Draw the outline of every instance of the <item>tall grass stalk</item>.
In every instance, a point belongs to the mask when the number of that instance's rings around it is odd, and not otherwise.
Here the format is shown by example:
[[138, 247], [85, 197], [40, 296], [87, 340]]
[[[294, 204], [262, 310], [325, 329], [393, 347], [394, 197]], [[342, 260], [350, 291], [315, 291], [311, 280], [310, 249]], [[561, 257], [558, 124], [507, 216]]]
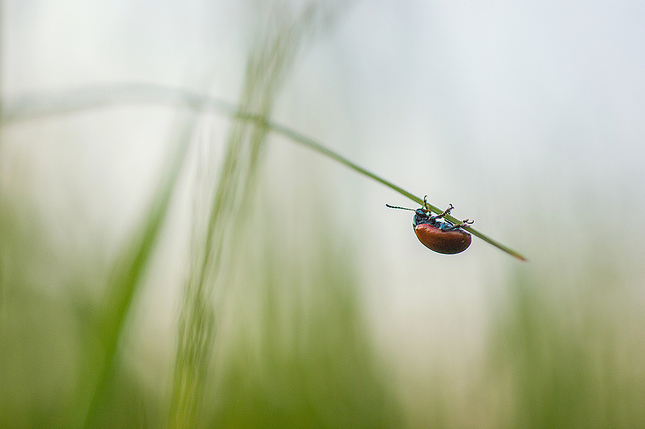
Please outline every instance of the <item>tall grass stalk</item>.
[[163, 178], [150, 207], [143, 217], [135, 233], [119, 253], [120, 257], [113, 269], [113, 274], [109, 281], [107, 290], [97, 317], [97, 337], [101, 340], [103, 359], [97, 360], [98, 380], [93, 390], [85, 420], [84, 427], [89, 428], [97, 427], [97, 419], [102, 405], [105, 401], [104, 395], [113, 379], [116, 362], [119, 355], [117, 346], [127, 323], [127, 318], [137, 292], [143, 286], [142, 277], [149, 265], [156, 245], [162, 232], [162, 228], [171, 202], [171, 198], [189, 147], [190, 135], [194, 126], [194, 114], [179, 139], [178, 150], [171, 156]]
[[189, 275], [181, 313], [170, 420], [171, 427], [195, 427], [200, 400], [204, 395], [204, 383], [208, 378], [208, 369], [211, 363], [212, 349], [218, 322], [213, 306], [213, 291], [225, 291], [230, 281], [224, 269], [227, 262], [231, 264], [236, 255], [236, 244], [239, 239], [240, 227], [249, 219], [262, 155], [264, 143], [269, 129], [266, 124], [276, 96], [292, 66], [302, 42], [321, 16], [330, 14], [324, 7], [310, 2], [303, 10], [300, 16], [288, 19], [286, 10], [275, 9], [267, 21], [267, 26], [258, 34], [256, 46], [248, 58], [246, 73], [239, 110], [252, 113], [263, 120], [256, 122], [236, 122], [233, 126], [219, 170], [220, 174], [215, 183], [212, 195], [196, 196], [207, 199], [205, 205], [211, 208], [206, 227], [193, 233], [193, 267]]

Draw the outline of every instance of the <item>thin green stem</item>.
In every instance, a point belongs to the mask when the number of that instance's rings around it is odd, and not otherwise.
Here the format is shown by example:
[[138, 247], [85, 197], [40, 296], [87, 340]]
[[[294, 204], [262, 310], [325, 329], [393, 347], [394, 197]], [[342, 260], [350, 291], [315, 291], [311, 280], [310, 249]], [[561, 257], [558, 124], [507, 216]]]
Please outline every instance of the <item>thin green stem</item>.
[[[388, 187], [410, 199], [420, 205], [424, 205], [424, 200], [374, 173], [358, 165], [337, 153], [329, 149], [312, 139], [291, 129], [279, 124], [267, 121], [262, 117], [256, 115], [245, 113], [237, 113], [235, 116], [243, 120], [251, 120], [257, 122], [261, 122], [272, 131], [282, 135], [346, 166]], [[522, 261], [526, 261], [525, 257], [516, 251], [478, 231], [470, 226], [463, 226], [462, 228], [492, 245], [514, 257]], [[435, 206], [426, 202], [425, 206], [431, 211], [440, 215], [444, 211]], [[446, 215], [443, 217], [454, 223], [459, 223], [459, 220], [450, 215]]]
[[[271, 130], [324, 155], [384, 185], [405, 196], [420, 205], [424, 205], [424, 200], [387, 180], [369, 171], [325, 147], [313, 140], [295, 131], [281, 125], [270, 122], [265, 123]], [[467, 231], [519, 260], [526, 261], [525, 257], [516, 251], [476, 230], [470, 226], [461, 226]], [[444, 211], [426, 202], [425, 206], [431, 211], [437, 214], [443, 213]], [[458, 223], [461, 221], [448, 214], [443, 217], [454, 223]], [[245, 118], [244, 116], [238, 114], [238, 117]]]
[[[283, 125], [269, 121], [263, 116], [241, 111], [237, 105], [181, 89], [145, 84], [128, 84], [105, 87], [82, 89], [48, 97], [43, 95], [23, 98], [16, 102], [6, 104], [2, 116], [5, 122], [14, 122], [40, 116], [65, 113], [95, 107], [128, 102], [143, 103], [141, 102], [166, 103], [186, 106], [191, 109], [216, 111], [246, 121], [251, 121], [265, 126], [270, 130], [319, 153], [337, 162], [390, 188], [420, 205], [423, 205], [423, 199], [358, 165], [314, 140]], [[519, 260], [526, 261], [525, 257], [516, 251], [469, 226], [463, 226], [467, 231]], [[427, 203], [427, 208], [438, 215], [444, 211], [433, 205]], [[455, 217], [448, 215], [444, 217], [452, 222], [460, 222]]]

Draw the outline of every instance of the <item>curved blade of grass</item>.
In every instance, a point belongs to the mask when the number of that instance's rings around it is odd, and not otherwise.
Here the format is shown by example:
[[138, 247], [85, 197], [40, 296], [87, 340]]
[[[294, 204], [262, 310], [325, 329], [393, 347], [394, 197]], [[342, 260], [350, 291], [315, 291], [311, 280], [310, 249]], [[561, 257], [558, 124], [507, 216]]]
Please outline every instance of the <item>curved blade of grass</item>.
[[[271, 130], [324, 155], [384, 185], [405, 196], [420, 205], [424, 205], [424, 200], [387, 180], [369, 171], [323, 146], [317, 142], [295, 131], [281, 125], [269, 122], [267, 125]], [[469, 226], [463, 226], [462, 228], [492, 245], [514, 257], [522, 261], [526, 261], [525, 257], [514, 250], [491, 238]], [[433, 205], [426, 203], [426, 207], [438, 215], [444, 211]], [[459, 220], [449, 215], [444, 215], [445, 218], [454, 223], [460, 222]]]
[[[216, 111], [246, 121], [251, 121], [264, 126], [274, 132], [311, 149], [388, 187], [420, 205], [424, 204], [421, 198], [360, 166], [326, 147], [320, 143], [283, 125], [266, 120], [264, 116], [242, 111], [239, 106], [216, 98], [201, 95], [184, 89], [146, 84], [125, 84], [81, 89], [51, 96], [41, 95], [21, 98], [20, 100], [6, 103], [6, 110], [2, 112], [3, 121], [10, 123], [40, 116], [67, 113], [85, 109], [128, 102], [139, 103], [143, 102], [160, 103], [169, 103], [175, 105], [182, 105], [192, 109]], [[518, 252], [469, 226], [464, 226], [465, 230], [521, 261], [526, 261], [525, 257]], [[427, 207], [433, 212], [438, 214], [444, 211], [429, 203]], [[445, 218], [452, 222], [460, 221], [448, 214]]]

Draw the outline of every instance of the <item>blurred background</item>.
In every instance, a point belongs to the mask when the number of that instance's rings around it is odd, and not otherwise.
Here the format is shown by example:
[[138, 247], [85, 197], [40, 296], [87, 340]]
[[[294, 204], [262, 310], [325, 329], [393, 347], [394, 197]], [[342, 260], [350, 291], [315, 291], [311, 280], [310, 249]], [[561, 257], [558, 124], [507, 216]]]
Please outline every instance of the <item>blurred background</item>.
[[[0, 2], [0, 83], [2, 115], [0, 134], [0, 427], [551, 427], [645, 427], [645, 166], [645, 6], [638, 2], [433, 2], [93, 1], [4, 1]], [[475, 219], [475, 228], [526, 255], [528, 262], [518, 261], [477, 238], [463, 255], [437, 255], [419, 244], [411, 228], [412, 213], [385, 209], [385, 203], [414, 207], [405, 197], [303, 146], [274, 133], [261, 122], [236, 119], [229, 104], [294, 129], [437, 206], [455, 205], [455, 217]]]

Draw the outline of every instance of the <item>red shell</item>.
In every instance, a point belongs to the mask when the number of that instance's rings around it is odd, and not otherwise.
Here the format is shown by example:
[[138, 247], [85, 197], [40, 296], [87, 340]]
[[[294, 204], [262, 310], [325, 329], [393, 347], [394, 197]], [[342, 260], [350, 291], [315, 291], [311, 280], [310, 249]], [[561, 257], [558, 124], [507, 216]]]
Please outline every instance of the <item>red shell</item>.
[[445, 231], [427, 224], [420, 224], [415, 227], [415, 232], [420, 242], [433, 251], [444, 254], [456, 254], [464, 251], [471, 245], [471, 235], [465, 231], [457, 229], [449, 231]]

